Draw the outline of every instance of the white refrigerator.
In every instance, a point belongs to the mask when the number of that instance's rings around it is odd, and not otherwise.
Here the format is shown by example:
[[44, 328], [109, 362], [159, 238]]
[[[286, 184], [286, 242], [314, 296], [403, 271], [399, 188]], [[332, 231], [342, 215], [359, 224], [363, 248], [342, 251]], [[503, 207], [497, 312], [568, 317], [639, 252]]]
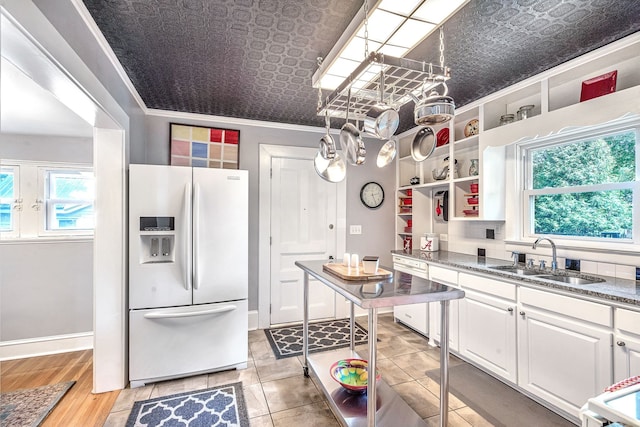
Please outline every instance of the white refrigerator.
[[248, 338], [248, 172], [241, 170], [214, 169], [131, 164], [129, 171], [129, 377], [132, 388], [152, 382], [226, 369], [247, 367]]

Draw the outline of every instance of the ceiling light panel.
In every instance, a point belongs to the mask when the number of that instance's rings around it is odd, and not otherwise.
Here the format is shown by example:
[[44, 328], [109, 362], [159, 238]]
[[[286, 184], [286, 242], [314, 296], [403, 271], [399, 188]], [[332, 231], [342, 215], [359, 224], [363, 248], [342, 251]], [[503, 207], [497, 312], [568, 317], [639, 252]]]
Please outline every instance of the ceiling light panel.
[[[369, 16], [367, 28], [368, 32], [368, 39], [383, 43], [392, 35], [405, 19], [404, 17], [383, 10], [377, 9]], [[358, 32], [357, 36], [364, 38], [364, 24]]]
[[410, 16], [410, 15], [423, 0], [404, 0], [400, 1], [396, 0], [382, 0], [377, 7], [380, 9], [388, 11], [393, 13], [400, 14], [406, 17]]
[[331, 67], [327, 70], [327, 74], [344, 77], [343, 79], [347, 77], [357, 68], [360, 63], [360, 61], [351, 60], [340, 57], [330, 66]]
[[426, 0], [415, 12], [412, 17], [437, 24], [442, 22], [457, 9], [467, 1], [465, 0]]
[[412, 48], [427, 36], [436, 26], [434, 24], [413, 19], [407, 19], [402, 25], [393, 35], [388, 41], [388, 43], [397, 46], [401, 46], [410, 49]]
[[[340, 55], [341, 59], [342, 58], [348, 59], [360, 62], [366, 58], [365, 53], [365, 42], [364, 38], [358, 37], [354, 37], [348, 44]], [[369, 52], [378, 50], [382, 44], [371, 40], [368, 40], [368, 48]]]

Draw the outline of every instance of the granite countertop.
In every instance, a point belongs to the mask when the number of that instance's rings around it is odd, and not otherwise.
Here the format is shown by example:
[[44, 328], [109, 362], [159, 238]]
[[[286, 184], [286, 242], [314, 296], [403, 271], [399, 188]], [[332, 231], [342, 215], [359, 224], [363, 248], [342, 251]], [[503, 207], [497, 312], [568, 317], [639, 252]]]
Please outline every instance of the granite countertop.
[[[579, 274], [583, 277], [596, 277], [605, 280], [601, 282], [584, 285], [577, 285], [542, 279], [535, 276], [525, 276], [493, 269], [488, 267], [513, 265], [511, 261], [487, 257], [483, 258], [472, 255], [446, 251], [430, 252], [424, 252], [417, 250], [406, 252], [402, 250], [391, 250], [392, 254], [423, 260], [429, 263], [452, 267], [459, 269], [487, 274], [504, 279], [509, 279], [520, 285], [541, 286], [601, 299], [603, 303], [616, 303], [640, 306], [640, 282], [634, 280], [622, 279], [607, 276]], [[554, 274], [565, 275], [575, 275], [579, 273], [560, 269]], [[546, 269], [543, 274], [551, 274], [551, 269]]]

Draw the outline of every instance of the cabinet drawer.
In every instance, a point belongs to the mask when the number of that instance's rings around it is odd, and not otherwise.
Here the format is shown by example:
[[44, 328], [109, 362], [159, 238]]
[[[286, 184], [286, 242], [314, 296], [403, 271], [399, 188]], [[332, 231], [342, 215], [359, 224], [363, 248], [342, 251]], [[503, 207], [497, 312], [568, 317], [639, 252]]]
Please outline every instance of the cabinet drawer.
[[567, 296], [532, 289], [523, 287], [520, 287], [520, 300], [522, 304], [539, 307], [561, 315], [567, 316], [604, 326], [612, 327], [612, 308], [606, 305], [583, 300]]
[[640, 337], [640, 312], [617, 308], [614, 314], [614, 324], [616, 329], [621, 332], [634, 335]]
[[458, 284], [458, 271], [443, 268], [432, 265], [429, 266], [430, 279], [436, 281], [456, 285]]
[[462, 287], [472, 289], [483, 293], [492, 295], [514, 301], [516, 300], [516, 285], [499, 281], [492, 279], [466, 273], [459, 273], [459, 285]]

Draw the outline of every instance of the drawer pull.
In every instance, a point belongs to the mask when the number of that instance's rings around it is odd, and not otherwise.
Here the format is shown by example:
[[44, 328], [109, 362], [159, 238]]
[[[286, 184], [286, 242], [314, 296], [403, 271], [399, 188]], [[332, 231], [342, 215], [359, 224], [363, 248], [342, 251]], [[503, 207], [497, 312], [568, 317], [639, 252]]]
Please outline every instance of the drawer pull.
[[189, 312], [163, 313], [153, 312], [155, 313], [148, 313], [144, 315], [144, 318], [149, 319], [161, 319], [176, 318], [193, 317], [216, 314], [232, 311], [238, 308], [234, 305], [229, 305], [222, 307], [213, 309], [197, 311]]
[[622, 347], [626, 345], [627, 344], [623, 341], [617, 341], [616, 343], [617, 345]]
[[508, 307], [507, 310], [508, 312], [512, 313], [514, 310], [514, 308], [512, 307]]

